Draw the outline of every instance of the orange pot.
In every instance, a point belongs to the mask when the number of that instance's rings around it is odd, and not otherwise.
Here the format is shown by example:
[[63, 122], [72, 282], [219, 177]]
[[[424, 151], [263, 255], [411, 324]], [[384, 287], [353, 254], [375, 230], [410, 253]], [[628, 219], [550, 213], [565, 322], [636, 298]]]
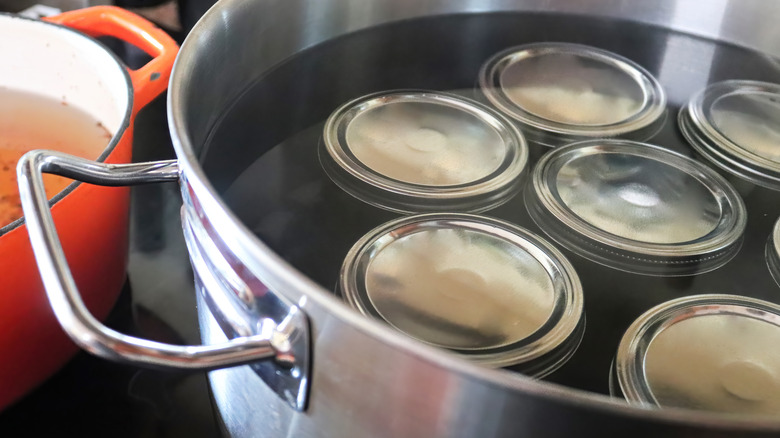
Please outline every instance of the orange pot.
[[[149, 22], [120, 8], [100, 6], [69, 12], [40, 21], [0, 14], [0, 58], [4, 61], [0, 73], [0, 87], [43, 94], [84, 110], [107, 128], [114, 135], [98, 160], [110, 163], [131, 162], [133, 121], [136, 112], [165, 90], [178, 47], [169, 36]], [[0, 409], [4, 408], [52, 374], [76, 352], [76, 348], [60, 328], [48, 303], [37, 269], [24, 222], [19, 220], [0, 229], [0, 352]], [[52, 211], [66, 253], [87, 306], [96, 317], [104, 318], [112, 307], [125, 281], [128, 246], [129, 190], [73, 183], [52, 200]], [[154, 58], [139, 70], [129, 70], [105, 47], [89, 36], [111, 36], [135, 45]], [[46, 129], [45, 120], [41, 120], [41, 129]]]

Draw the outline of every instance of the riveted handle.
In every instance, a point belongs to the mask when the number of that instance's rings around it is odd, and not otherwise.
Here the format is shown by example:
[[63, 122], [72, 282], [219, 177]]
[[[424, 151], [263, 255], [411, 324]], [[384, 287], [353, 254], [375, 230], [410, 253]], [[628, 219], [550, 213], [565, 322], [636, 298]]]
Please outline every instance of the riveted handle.
[[111, 186], [143, 184], [179, 180], [177, 161], [167, 161], [133, 164], [109, 164], [93, 162], [54, 151], [32, 151], [22, 156], [17, 167], [18, 182], [27, 227], [37, 263], [50, 303], [58, 320], [68, 335], [82, 348], [94, 354], [109, 359], [144, 366], [181, 369], [206, 370], [262, 361], [274, 361], [286, 368], [297, 366], [296, 358], [290, 348], [290, 337], [307, 333], [307, 327], [289, 327], [307, 323], [301, 312], [295, 307], [290, 310], [297, 317], [286, 318], [285, 322], [277, 324], [271, 319], [264, 319], [260, 334], [236, 338], [218, 345], [184, 346], [161, 343], [125, 335], [106, 327], [93, 317], [85, 307], [71, 273], [56, 231], [43, 184], [42, 173], [52, 173], [95, 184]]

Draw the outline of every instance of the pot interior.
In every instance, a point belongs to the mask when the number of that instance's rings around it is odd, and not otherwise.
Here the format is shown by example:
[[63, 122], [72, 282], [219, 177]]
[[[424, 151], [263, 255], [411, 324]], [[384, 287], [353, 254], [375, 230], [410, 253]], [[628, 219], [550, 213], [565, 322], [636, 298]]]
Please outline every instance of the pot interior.
[[[0, 57], [3, 61], [3, 67], [0, 71], [0, 87], [17, 91], [37, 94], [84, 111], [101, 124], [111, 133], [117, 133], [128, 115], [132, 90], [126, 73], [114, 55], [94, 40], [67, 28], [47, 23], [0, 13]], [[46, 129], [45, 120], [41, 120], [41, 129]], [[54, 148], [48, 145], [40, 145], [40, 148]], [[93, 158], [101, 154], [99, 150]]]
[[[375, 92], [397, 89], [426, 89], [449, 92], [485, 102], [477, 82], [481, 65], [493, 55], [512, 46], [547, 41], [576, 43], [600, 48], [626, 57], [649, 71], [661, 84], [667, 95], [667, 116], [660, 130], [647, 141], [692, 157], [697, 157], [678, 130], [676, 114], [697, 92], [713, 82], [737, 78], [772, 82], [780, 76], [780, 65], [772, 55], [720, 40], [693, 35], [633, 20], [537, 11], [506, 11], [414, 17], [341, 34], [308, 45], [303, 43], [290, 54], [281, 49], [293, 37], [279, 30], [280, 43], [262, 42], [254, 50], [264, 55], [243, 56], [245, 48], [222, 55], [216, 47], [230, 39], [223, 34], [195, 33], [189, 44], [204, 43], [201, 59], [190, 57], [174, 81], [197, 69], [172, 109], [186, 128], [186, 147], [191, 146], [209, 182], [242, 224], [288, 263], [327, 290], [334, 291], [342, 262], [351, 246], [371, 229], [400, 215], [357, 200], [333, 183], [322, 169], [319, 158], [324, 121], [338, 107], [348, 101]], [[732, 293], [780, 303], [778, 289], [765, 265], [764, 245], [780, 212], [780, 193], [725, 175], [740, 193], [748, 209], [748, 223], [741, 252], [725, 266], [704, 274], [679, 277], [638, 275], [612, 269], [560, 248], [577, 270], [583, 285], [587, 324], [581, 345], [565, 365], [545, 380], [596, 394], [610, 394], [609, 370], [622, 334], [641, 313], [661, 303], [682, 296], [704, 293]], [[502, 205], [483, 214], [509, 221], [544, 237], [545, 233], [529, 216], [521, 193]], [[533, 142], [527, 173], [550, 148]], [[233, 72], [222, 71], [207, 54], [231, 58]], [[202, 87], [208, 80], [218, 82], [213, 88]]]
[[[0, 13], [0, 56], [3, 60], [3, 66], [0, 70], [0, 170], [0, 234], [19, 226], [22, 214], [14, 170], [17, 160], [26, 152], [33, 149], [51, 149], [93, 160], [106, 159], [130, 122], [132, 106], [132, 89], [127, 71], [115, 56], [95, 40], [66, 27]], [[72, 181], [59, 176], [45, 175], [44, 182], [48, 197], [57, 200], [69, 192], [66, 188]]]

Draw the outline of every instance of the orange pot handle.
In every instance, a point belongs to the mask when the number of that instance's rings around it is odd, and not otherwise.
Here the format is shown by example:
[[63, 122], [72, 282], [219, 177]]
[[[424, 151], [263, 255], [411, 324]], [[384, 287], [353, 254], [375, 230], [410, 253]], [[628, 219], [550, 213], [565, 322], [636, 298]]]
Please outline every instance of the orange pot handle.
[[133, 86], [134, 100], [133, 112], [136, 112], [166, 90], [172, 67], [178, 51], [178, 45], [170, 36], [147, 20], [129, 11], [113, 6], [96, 6], [63, 13], [55, 16], [42, 18], [46, 21], [66, 26], [82, 32], [93, 37], [106, 36], [114, 37], [131, 44], [137, 47], [153, 57], [151, 61], [137, 70], [128, 69]]

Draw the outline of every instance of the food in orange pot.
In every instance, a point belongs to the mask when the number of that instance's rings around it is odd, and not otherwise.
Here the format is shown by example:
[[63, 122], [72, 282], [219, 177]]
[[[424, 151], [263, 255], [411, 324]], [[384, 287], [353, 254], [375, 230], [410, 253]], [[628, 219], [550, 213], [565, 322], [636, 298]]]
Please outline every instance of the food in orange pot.
[[[0, 14], [0, 97], [7, 105], [0, 104], [0, 158], [0, 293], [0, 351], [4, 352], [0, 366], [0, 410], [55, 372], [77, 349], [62, 331], [47, 302], [24, 225], [19, 213], [15, 182], [5, 180], [14, 177], [14, 161], [25, 149], [44, 148], [54, 149], [109, 163], [131, 162], [133, 120], [137, 111], [165, 90], [178, 47], [169, 36], [144, 19], [116, 7], [95, 7], [66, 13], [40, 21]], [[97, 318], [105, 317], [114, 303], [125, 279], [128, 241], [129, 192], [127, 188], [111, 188], [80, 184], [67, 184], [68, 180], [47, 180], [53, 213], [67, 257], [74, 269], [76, 282], [84, 293], [85, 303]], [[137, 46], [152, 56], [152, 60], [139, 70], [128, 70], [110, 51], [89, 36], [112, 36]], [[38, 130], [26, 145], [18, 139], [25, 124], [36, 124]], [[80, 123], [87, 132], [72, 133]]]

